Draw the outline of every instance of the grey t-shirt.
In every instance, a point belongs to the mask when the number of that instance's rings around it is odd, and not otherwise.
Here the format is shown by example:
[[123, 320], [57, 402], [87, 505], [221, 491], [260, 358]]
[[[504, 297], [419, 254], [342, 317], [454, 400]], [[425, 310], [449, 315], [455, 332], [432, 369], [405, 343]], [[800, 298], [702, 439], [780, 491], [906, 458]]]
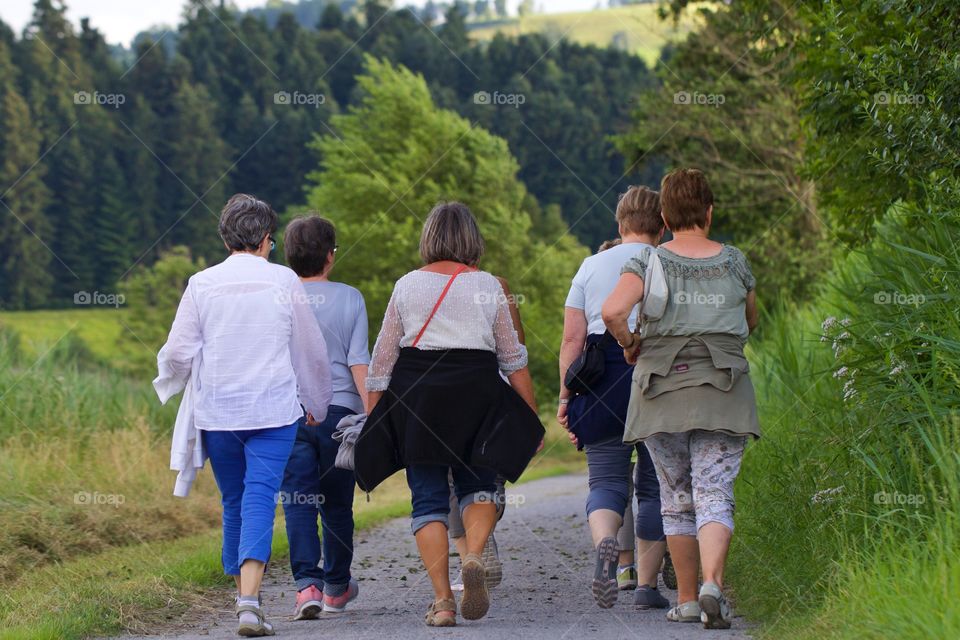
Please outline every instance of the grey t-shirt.
[[[658, 250], [669, 292], [666, 308], [659, 321], [644, 323], [644, 336], [690, 336], [708, 334], [731, 334], [745, 339], [749, 336], [745, 308], [747, 294], [755, 288], [756, 282], [745, 256], [740, 250], [730, 245], [724, 245], [720, 253], [709, 258], [691, 258], [680, 256], [663, 247]], [[622, 271], [634, 273], [643, 279], [647, 265], [641, 256], [634, 256], [625, 265]]]
[[356, 365], [368, 365], [370, 361], [368, 339], [368, 322], [365, 304], [362, 294], [355, 288], [336, 282], [303, 282], [308, 300], [325, 338], [331, 366], [333, 393], [332, 404], [348, 408], [359, 413], [365, 409], [349, 368]]

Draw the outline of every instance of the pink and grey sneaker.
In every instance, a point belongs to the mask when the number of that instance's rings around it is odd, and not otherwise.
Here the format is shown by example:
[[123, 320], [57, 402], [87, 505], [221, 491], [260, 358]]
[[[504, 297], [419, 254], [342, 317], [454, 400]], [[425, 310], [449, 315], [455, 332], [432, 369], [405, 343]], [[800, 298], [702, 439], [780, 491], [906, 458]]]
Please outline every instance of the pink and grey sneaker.
[[347, 604], [353, 601], [359, 594], [359, 586], [355, 579], [351, 579], [348, 584], [346, 590], [340, 595], [333, 596], [326, 593], [323, 594], [323, 611], [329, 613], [340, 613], [346, 610]]
[[324, 608], [324, 596], [320, 589], [313, 585], [310, 586], [298, 592], [295, 611], [294, 620], [313, 620], [317, 619]]

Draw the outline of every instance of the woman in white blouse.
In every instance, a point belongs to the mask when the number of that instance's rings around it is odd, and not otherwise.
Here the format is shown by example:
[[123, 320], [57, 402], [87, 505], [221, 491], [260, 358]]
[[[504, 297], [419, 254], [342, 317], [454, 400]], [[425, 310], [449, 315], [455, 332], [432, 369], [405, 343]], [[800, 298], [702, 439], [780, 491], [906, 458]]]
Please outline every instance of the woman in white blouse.
[[233, 195], [220, 214], [219, 233], [230, 254], [223, 262], [192, 276], [184, 293], [167, 341], [157, 359], [162, 378], [176, 376], [189, 378], [194, 367], [194, 420], [222, 496], [223, 512], [222, 564], [226, 573], [235, 577], [238, 590], [237, 611], [240, 636], [274, 635], [272, 626], [264, 620], [258, 597], [265, 564], [269, 558], [277, 496], [304, 407], [313, 420], [323, 420], [332, 397], [331, 376], [325, 343], [298, 276], [290, 269], [267, 261], [279, 219], [269, 204], [246, 194]]
[[536, 409], [525, 347], [519, 342], [503, 289], [495, 276], [477, 269], [485, 245], [471, 210], [461, 203], [443, 203], [434, 208], [425, 223], [419, 248], [425, 266], [402, 277], [396, 284], [373, 353], [366, 385], [374, 408], [357, 443], [355, 461], [358, 484], [367, 491], [400, 468], [405, 468], [412, 495], [412, 529], [435, 592], [435, 600], [427, 612], [426, 623], [431, 626], [455, 626], [457, 609], [448, 576], [448, 518], [450, 506], [448, 477], [451, 473], [466, 532], [467, 554], [461, 563], [464, 588], [460, 611], [470, 621], [485, 616], [490, 604], [481, 552], [496, 522], [495, 483], [497, 472], [514, 482], [535, 453], [544, 433]]

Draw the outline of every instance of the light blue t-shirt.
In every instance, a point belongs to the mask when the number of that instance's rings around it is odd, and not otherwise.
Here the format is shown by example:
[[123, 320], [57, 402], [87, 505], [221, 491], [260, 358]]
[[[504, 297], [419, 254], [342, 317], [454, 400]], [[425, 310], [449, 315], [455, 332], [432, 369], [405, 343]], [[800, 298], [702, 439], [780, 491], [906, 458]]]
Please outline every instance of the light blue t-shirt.
[[368, 322], [365, 302], [361, 293], [356, 289], [345, 284], [334, 282], [303, 282], [308, 300], [326, 341], [331, 366], [333, 393], [332, 404], [348, 408], [359, 413], [365, 410], [350, 370], [350, 366], [370, 364], [368, 340]]
[[[587, 257], [583, 262], [574, 278], [564, 306], [583, 310], [588, 323], [588, 335], [603, 334], [606, 330], [601, 313], [603, 303], [612, 292], [620, 278], [623, 267], [632, 258], [651, 245], [644, 243], [625, 243]], [[635, 326], [637, 310], [634, 306], [628, 321], [631, 329]]]

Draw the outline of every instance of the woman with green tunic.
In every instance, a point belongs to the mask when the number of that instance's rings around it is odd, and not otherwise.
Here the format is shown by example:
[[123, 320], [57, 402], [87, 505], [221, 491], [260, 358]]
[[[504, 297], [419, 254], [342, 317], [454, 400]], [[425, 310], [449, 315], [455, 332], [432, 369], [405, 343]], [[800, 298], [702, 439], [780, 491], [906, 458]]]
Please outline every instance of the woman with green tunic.
[[[678, 603], [666, 616], [674, 622], [702, 622], [706, 628], [729, 628], [732, 614], [722, 591], [724, 566], [733, 531], [734, 485], [748, 437], [760, 435], [755, 398], [743, 349], [749, 334], [757, 325], [755, 281], [745, 257], [738, 249], [708, 239], [713, 213], [713, 194], [702, 171], [681, 168], [664, 177], [661, 187], [662, 215], [674, 238], [657, 249], [638, 254], [625, 265], [616, 288], [603, 305], [603, 321], [623, 349], [628, 362], [636, 363], [624, 437], [624, 443], [645, 442], [660, 480], [663, 524], [678, 580]], [[637, 334], [627, 326], [631, 308], [643, 299], [647, 262], [658, 257], [670, 292], [665, 310], [657, 321], [645, 320]], [[703, 585], [697, 594], [698, 573], [702, 567]]]

